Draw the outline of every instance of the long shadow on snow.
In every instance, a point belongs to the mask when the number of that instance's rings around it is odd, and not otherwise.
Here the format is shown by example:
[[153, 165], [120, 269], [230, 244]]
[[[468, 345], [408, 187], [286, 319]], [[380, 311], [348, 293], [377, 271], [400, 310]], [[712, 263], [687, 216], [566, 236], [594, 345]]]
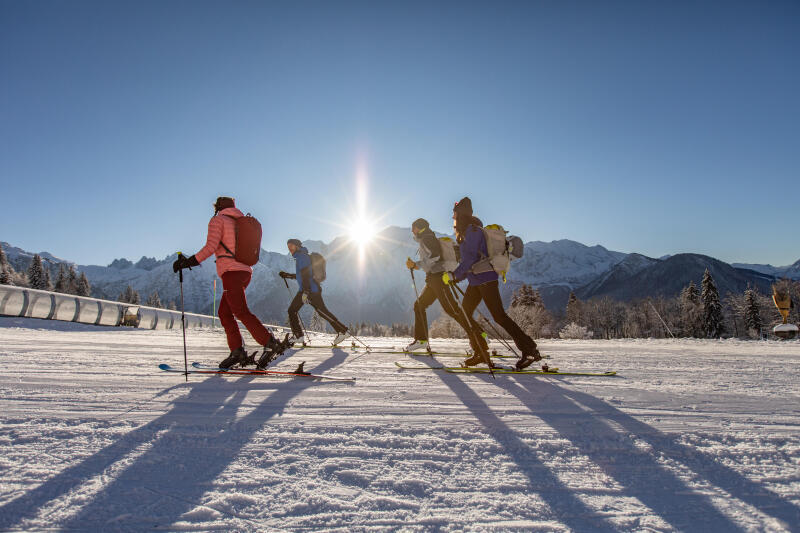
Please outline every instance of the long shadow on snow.
[[[65, 529], [149, 529], [168, 526], [199, 504], [199, 499], [218, 475], [237, 458], [242, 449], [265, 423], [282, 412], [290, 400], [319, 382], [296, 379], [275, 384], [274, 391], [250, 413], [237, 420], [237, 410], [252, 387], [246, 386], [253, 381], [267, 378], [245, 376], [234, 378], [216, 376], [188, 385], [190, 393], [176, 401], [170, 411], [141, 427], [126, 434], [117, 441], [49, 479], [39, 486], [0, 507], [0, 529], [6, 529], [34, 516], [48, 503], [77, 489], [92, 478], [102, 475], [116, 463], [138, 448], [149, 444], [149, 448], [128, 466], [75, 516], [59, 526]], [[317, 374], [331, 369], [346, 360], [347, 352], [334, 349], [334, 355], [314, 369]]]
[[[800, 508], [715, 460], [625, 413], [592, 395], [558, 386], [542, 380], [533, 381], [516, 378], [516, 383], [506, 388], [528, 407], [533, 413], [568, 439], [607, 474], [625, 487], [627, 494], [637, 498], [675, 527], [683, 531], [731, 531], [742, 530], [712, 504], [706, 496], [695, 493], [673, 473], [656, 461], [656, 456], [661, 455], [682, 464], [714, 485], [767, 514], [782, 521], [788, 526], [800, 523]], [[633, 439], [640, 439], [652, 446], [652, 451], [644, 451], [635, 446]], [[612, 423], [624, 428], [622, 432], [612, 427]]]
[[559, 520], [574, 531], [614, 531], [614, 528], [600, 517], [596, 517], [596, 512], [574, 495], [572, 490], [562, 483], [554, 473], [536, 457], [536, 451], [523, 441], [518, 434], [500, 419], [474, 390], [464, 383], [461, 375], [436, 372], [442, 380], [472, 412], [486, 430], [488, 435], [504, 448], [505, 452], [517, 465], [519, 469], [529, 480], [533, 492], [539, 491], [539, 495], [547, 504], [547, 508], [553, 512], [552, 518]]

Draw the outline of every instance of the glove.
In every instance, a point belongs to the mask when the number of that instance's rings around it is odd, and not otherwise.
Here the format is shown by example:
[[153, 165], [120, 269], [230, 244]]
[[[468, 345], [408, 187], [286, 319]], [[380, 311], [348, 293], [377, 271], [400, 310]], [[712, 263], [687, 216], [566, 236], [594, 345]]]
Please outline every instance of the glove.
[[304, 291], [301, 297], [304, 304], [308, 302], [309, 297], [309, 293]]
[[411, 258], [407, 258], [406, 265], [407, 268], [411, 270], [413, 269], [417, 269], [418, 268], [416, 264]]
[[457, 282], [453, 273], [451, 272], [444, 272], [442, 275], [442, 280], [446, 286], [452, 283], [454, 284]]
[[180, 270], [187, 268], [190, 268], [195, 266], [199, 266], [199, 263], [194, 255], [187, 257], [181, 254], [178, 258], [173, 264], [173, 270], [176, 274]]
[[284, 271], [280, 271], [278, 274], [280, 277], [286, 279], [289, 275], [288, 273]]

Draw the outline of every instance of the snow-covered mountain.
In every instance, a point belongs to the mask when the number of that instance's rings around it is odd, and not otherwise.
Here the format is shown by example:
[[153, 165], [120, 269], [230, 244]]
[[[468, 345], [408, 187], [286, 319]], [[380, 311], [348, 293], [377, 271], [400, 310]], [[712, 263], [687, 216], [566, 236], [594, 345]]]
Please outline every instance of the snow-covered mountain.
[[[623, 299], [670, 293], [690, 278], [699, 283], [705, 265], [711, 266], [715, 276], [720, 275], [721, 292], [727, 287], [738, 289], [741, 284], [750, 282], [764, 287], [772, 276], [785, 274], [800, 280], [800, 261], [789, 267], [769, 267], [781, 273], [755, 268], [735, 268], [711, 258], [685, 254], [659, 259], [608, 250], [601, 245], [589, 246], [570, 240], [548, 242], [534, 241], [526, 243], [523, 258], [513, 262], [505, 284], [500, 284], [503, 297], [507, 303], [513, 291], [525, 282], [539, 289], [546, 305], [553, 310], [562, 310], [571, 290], [583, 297], [607, 295]], [[346, 237], [339, 237], [328, 243], [309, 239], [303, 243], [311, 250], [321, 252], [327, 258], [327, 279], [324, 285], [324, 296], [329, 306], [345, 323], [366, 322], [412, 322], [412, 307], [415, 296], [405, 259], [416, 255], [417, 247], [409, 228], [387, 227], [363, 251]], [[115, 300], [129, 283], [144, 299], [156, 289], [164, 306], [172, 302], [179, 304], [179, 284], [171, 266], [175, 255], [160, 260], [144, 256], [136, 262], [117, 258], [109, 266], [79, 265], [78, 269], [85, 272], [92, 285], [92, 295]], [[255, 313], [265, 321], [284, 323], [288, 304], [298, 287], [294, 281], [289, 281], [289, 291], [277, 273], [281, 270], [294, 272], [294, 261], [288, 254], [262, 250], [260, 262], [254, 267], [253, 278], [247, 292], [248, 302]], [[212, 283], [217, 278], [213, 259], [185, 273], [184, 295], [187, 311], [210, 313], [214, 296]], [[18, 269], [26, 268], [33, 254], [1, 242], [12, 265]], [[40, 254], [52, 264], [66, 261], [45, 252]], [[420, 291], [424, 285], [424, 273], [416, 271], [416, 281]], [[430, 313], [430, 320], [438, 316], [439, 307], [435, 304]], [[218, 279], [216, 298], [218, 302], [223, 290]]]
[[779, 278], [787, 278], [796, 280], [800, 280], [800, 259], [791, 265], [779, 267], [776, 267], [769, 264], [759, 264], [733, 263], [732, 266], [739, 268], [747, 269], [751, 270]]

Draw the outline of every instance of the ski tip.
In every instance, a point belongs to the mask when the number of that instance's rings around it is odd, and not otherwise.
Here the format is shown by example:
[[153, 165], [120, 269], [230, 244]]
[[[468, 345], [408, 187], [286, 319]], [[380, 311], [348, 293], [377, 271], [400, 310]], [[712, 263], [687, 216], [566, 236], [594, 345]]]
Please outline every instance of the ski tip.
[[161, 370], [168, 370], [171, 368], [170, 365], [162, 363], [158, 365]]
[[198, 362], [193, 362], [191, 365], [192, 367], [199, 368], [203, 365], [202, 364]]

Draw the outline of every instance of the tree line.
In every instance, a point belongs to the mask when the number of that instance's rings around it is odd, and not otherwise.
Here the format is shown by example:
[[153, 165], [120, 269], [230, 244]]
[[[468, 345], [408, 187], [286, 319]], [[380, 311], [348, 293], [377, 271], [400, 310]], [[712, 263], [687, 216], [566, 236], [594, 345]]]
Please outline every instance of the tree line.
[[[534, 338], [655, 338], [678, 337], [711, 338], [733, 337], [740, 338], [762, 338], [770, 333], [772, 327], [782, 321], [769, 295], [762, 294], [752, 286], [740, 294], [728, 294], [721, 298], [711, 273], [706, 269], [699, 288], [692, 280], [676, 297], [661, 297], [623, 302], [605, 296], [582, 301], [572, 292], [563, 311], [554, 313], [546, 309], [539, 291], [525, 283], [514, 292], [508, 310], [509, 316], [517, 322], [523, 330]], [[465, 334], [455, 321], [445, 315], [435, 320], [430, 327], [431, 337], [464, 338]], [[795, 302], [800, 301], [800, 281], [781, 280], [775, 284], [778, 290], [789, 293]], [[484, 329], [492, 336], [497, 334], [481, 315], [475, 318], [484, 325]], [[790, 322], [800, 323], [800, 309], [795, 306], [790, 315]]]
[[48, 260], [44, 259], [38, 254], [34, 255], [27, 269], [17, 272], [8, 261], [4, 251], [0, 248], [0, 284], [12, 285], [81, 296], [89, 296], [91, 292], [91, 286], [84, 272], [78, 274], [74, 265], [61, 263], [54, 264]]

